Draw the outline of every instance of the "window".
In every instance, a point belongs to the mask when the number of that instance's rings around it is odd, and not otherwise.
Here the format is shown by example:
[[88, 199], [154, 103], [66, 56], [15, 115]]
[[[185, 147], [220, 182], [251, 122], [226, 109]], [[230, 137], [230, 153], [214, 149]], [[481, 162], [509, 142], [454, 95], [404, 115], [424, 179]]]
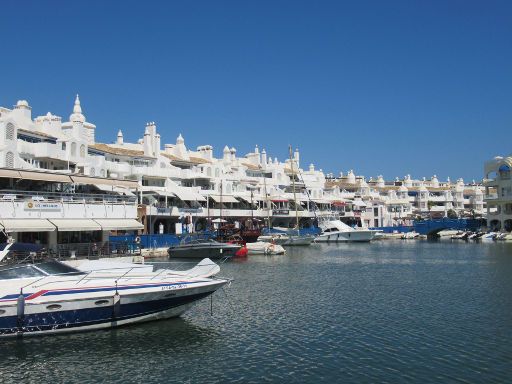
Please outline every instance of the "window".
[[95, 176], [95, 170], [96, 169], [92, 168], [90, 170], [90, 176]]
[[62, 150], [65, 151], [66, 149], [66, 142], [62, 142]]
[[80, 157], [84, 158], [85, 156], [85, 145], [82, 144], [80, 147]]
[[13, 152], [7, 152], [5, 162], [5, 166], [8, 168], [14, 168], [14, 156]]
[[510, 168], [509, 166], [504, 164], [499, 167], [499, 171], [500, 179], [505, 180], [509, 180], [510, 178]]
[[6, 127], [5, 139], [8, 140], [14, 140], [14, 128], [15, 128], [13, 124], [12, 123], [8, 123]]
[[71, 145], [71, 156], [76, 156], [76, 146], [77, 146], [75, 142], [74, 141]]

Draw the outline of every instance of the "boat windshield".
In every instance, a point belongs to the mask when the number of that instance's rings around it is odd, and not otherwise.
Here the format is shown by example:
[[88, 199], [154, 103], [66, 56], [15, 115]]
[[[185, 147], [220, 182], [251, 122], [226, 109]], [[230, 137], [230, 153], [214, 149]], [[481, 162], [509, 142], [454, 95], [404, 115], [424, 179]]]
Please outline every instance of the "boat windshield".
[[35, 264], [36, 267], [44, 272], [49, 275], [68, 274], [66, 275], [73, 274], [82, 274], [84, 273], [72, 267], [60, 262], [53, 260], [49, 260], [51, 261], [47, 261]]
[[71, 275], [77, 275], [85, 273], [67, 265], [54, 260], [33, 264], [7, 265], [0, 267], [0, 280], [15, 279], [38, 277], [43, 277], [49, 275], [58, 275], [62, 274]]
[[17, 279], [35, 277], [42, 277], [46, 275], [32, 266], [34, 265], [18, 265], [16, 266], [5, 266], [0, 269], [0, 280]]

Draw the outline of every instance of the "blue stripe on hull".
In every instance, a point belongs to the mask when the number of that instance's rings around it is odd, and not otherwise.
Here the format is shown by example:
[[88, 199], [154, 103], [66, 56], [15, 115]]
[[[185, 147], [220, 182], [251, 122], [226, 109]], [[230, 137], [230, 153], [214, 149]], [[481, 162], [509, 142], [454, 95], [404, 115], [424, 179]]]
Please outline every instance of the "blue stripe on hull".
[[118, 316], [114, 316], [114, 309], [112, 305], [102, 307], [43, 313], [26, 315], [21, 329], [18, 329], [18, 316], [0, 317], [0, 335], [16, 334], [20, 331], [26, 333], [64, 329], [80, 328], [80, 327], [131, 319], [164, 311], [194, 302], [208, 296], [214, 292], [205, 292], [203, 293], [181, 297], [176, 297], [159, 300], [122, 304], [123, 299], [121, 296], [121, 304]]

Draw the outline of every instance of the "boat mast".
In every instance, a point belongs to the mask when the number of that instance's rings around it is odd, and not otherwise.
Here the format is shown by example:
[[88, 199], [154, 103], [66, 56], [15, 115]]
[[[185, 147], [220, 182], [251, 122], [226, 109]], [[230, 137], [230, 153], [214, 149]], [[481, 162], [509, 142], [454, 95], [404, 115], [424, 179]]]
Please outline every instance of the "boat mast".
[[264, 172], [264, 186], [265, 200], [267, 212], [267, 220], [268, 228], [270, 228], [271, 227], [270, 222], [270, 214], [269, 203], [267, 194], [266, 181], [266, 177]]
[[292, 177], [292, 185], [294, 197], [295, 210], [296, 216], [296, 227], [299, 232], [299, 221], [297, 205], [296, 193], [295, 184], [295, 177], [293, 163], [294, 161], [292, 157], [292, 147], [293, 146], [289, 145], [289, 152], [290, 162]]

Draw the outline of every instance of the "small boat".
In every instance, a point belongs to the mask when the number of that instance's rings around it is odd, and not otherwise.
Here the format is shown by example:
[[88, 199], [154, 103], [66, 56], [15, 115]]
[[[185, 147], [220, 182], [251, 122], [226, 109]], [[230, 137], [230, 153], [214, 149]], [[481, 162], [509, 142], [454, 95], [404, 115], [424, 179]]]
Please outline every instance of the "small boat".
[[315, 239], [315, 237], [311, 235], [291, 234], [288, 235], [288, 240], [283, 243], [282, 245], [287, 246], [307, 246], [311, 244]]
[[344, 223], [339, 220], [326, 220], [318, 225], [322, 229], [322, 233], [316, 237], [315, 242], [368, 242], [374, 239], [378, 231], [361, 228], [359, 229], [353, 228]]
[[489, 232], [480, 237], [481, 240], [484, 241], [494, 241], [496, 238], [498, 234], [495, 232]]
[[187, 310], [196, 302], [210, 295], [230, 281], [209, 276], [219, 271], [211, 260], [204, 260], [189, 271], [175, 271], [125, 263], [93, 262], [77, 268], [55, 260], [46, 260], [37, 263], [6, 265], [0, 267], [0, 337], [38, 335], [111, 328], [134, 323], [179, 316]]
[[169, 247], [168, 252], [169, 257], [174, 258], [192, 258], [201, 259], [205, 258], [214, 259], [226, 259], [235, 256], [241, 247], [239, 244], [222, 243], [211, 239], [207, 240], [194, 240]]
[[418, 237], [419, 235], [420, 234], [414, 231], [410, 231], [412, 232], [406, 232], [401, 235], [401, 239], [414, 239]]
[[289, 236], [283, 233], [271, 233], [273, 234], [268, 234], [259, 236], [257, 240], [259, 242], [266, 242], [281, 245], [285, 244], [289, 240]]
[[512, 233], [504, 232], [496, 236], [496, 240], [505, 241], [512, 241]]
[[272, 255], [285, 254], [285, 249], [281, 245], [268, 242], [259, 241], [252, 243], [247, 243], [246, 246], [249, 254], [259, 254]]
[[305, 234], [300, 234], [296, 229], [291, 229], [284, 233], [271, 233], [264, 235], [258, 237], [258, 241], [267, 242], [279, 245], [286, 246], [306, 246], [311, 244], [315, 239], [314, 235]]
[[442, 231], [438, 232], [438, 236], [441, 238], [450, 238], [455, 235], [456, 235], [461, 231], [457, 230], [450, 229], [446, 229], [444, 230], [440, 230]]
[[452, 240], [467, 240], [469, 236], [470, 232], [460, 231], [458, 233], [452, 236], [451, 237]]

